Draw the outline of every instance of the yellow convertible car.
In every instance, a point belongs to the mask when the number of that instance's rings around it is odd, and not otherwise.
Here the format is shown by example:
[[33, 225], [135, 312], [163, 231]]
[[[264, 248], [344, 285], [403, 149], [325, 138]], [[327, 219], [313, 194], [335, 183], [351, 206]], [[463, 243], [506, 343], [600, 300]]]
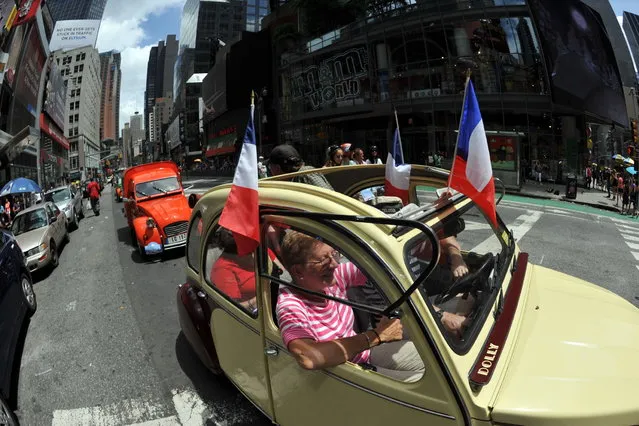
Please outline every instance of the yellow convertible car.
[[[384, 165], [320, 169], [259, 180], [259, 195], [262, 241], [255, 253], [240, 256], [230, 232], [217, 224], [231, 185], [218, 186], [195, 201], [188, 232], [186, 282], [178, 287], [177, 302], [182, 331], [203, 363], [214, 373], [226, 375], [254, 405], [275, 423], [285, 425], [399, 424], [404, 425], [639, 425], [639, 310], [627, 301], [596, 285], [530, 263], [500, 218], [496, 229], [464, 194], [438, 196], [449, 175], [443, 170], [414, 165], [411, 172], [410, 205], [383, 195]], [[297, 182], [301, 174], [322, 173], [334, 191]]]

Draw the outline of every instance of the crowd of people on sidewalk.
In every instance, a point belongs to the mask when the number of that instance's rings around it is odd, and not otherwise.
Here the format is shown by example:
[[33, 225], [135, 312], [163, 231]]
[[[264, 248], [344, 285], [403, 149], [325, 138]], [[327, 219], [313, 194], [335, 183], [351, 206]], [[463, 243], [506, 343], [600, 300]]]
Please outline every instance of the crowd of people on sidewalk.
[[635, 218], [639, 217], [639, 191], [636, 178], [625, 170], [607, 167], [603, 168], [587, 166], [585, 174], [586, 176], [586, 188], [598, 189], [607, 193], [606, 198], [610, 198], [618, 207], [621, 202], [621, 214], [631, 216]]
[[0, 198], [0, 227], [6, 228], [10, 228], [14, 218], [18, 213], [32, 204], [31, 194], [15, 194], [9, 195]]

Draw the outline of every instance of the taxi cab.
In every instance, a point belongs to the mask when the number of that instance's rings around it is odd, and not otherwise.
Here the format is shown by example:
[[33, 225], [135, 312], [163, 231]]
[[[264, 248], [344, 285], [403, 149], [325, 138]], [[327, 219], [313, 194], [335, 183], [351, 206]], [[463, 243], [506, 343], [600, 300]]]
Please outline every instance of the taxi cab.
[[[410, 204], [394, 212], [377, 208], [373, 195], [384, 185], [384, 165], [318, 169], [259, 180], [261, 243], [254, 254], [239, 256], [227, 231], [217, 225], [231, 185], [215, 187], [198, 200], [191, 199], [194, 208], [188, 229], [186, 282], [178, 287], [177, 303], [181, 328], [197, 355], [212, 372], [225, 375], [260, 410], [276, 424], [289, 425], [361, 424], [496, 425], [634, 425], [639, 424], [639, 369], [635, 368], [639, 351], [639, 310], [626, 300], [594, 284], [530, 263], [501, 219], [495, 228], [464, 194], [440, 199], [436, 191], [447, 184], [448, 171], [413, 164], [411, 173]], [[353, 311], [353, 328], [356, 334], [372, 329], [381, 316], [401, 318], [405, 340], [412, 342], [424, 366], [419, 376], [403, 381], [372, 364], [349, 361], [330, 368], [304, 369], [284, 343], [278, 317], [278, 296], [287, 290], [309, 295], [317, 303], [336, 303]], [[308, 291], [287, 271], [280, 244], [292, 230], [331, 246], [340, 264], [351, 262], [366, 278], [365, 286], [349, 289], [346, 297], [341, 298]], [[469, 272], [461, 278], [452, 278], [443, 241], [455, 238]], [[322, 173], [336, 191], [291, 181], [306, 173]], [[451, 333], [442, 322], [442, 311], [466, 317], [461, 333]]]
[[167, 250], [184, 247], [186, 242], [188, 223], [191, 213], [191, 209], [184, 194], [177, 166], [173, 162], [165, 161], [146, 164], [129, 168], [125, 171], [123, 179], [124, 203], [124, 211], [132, 238], [138, 249], [139, 253], [143, 258], [147, 256], [161, 253]]

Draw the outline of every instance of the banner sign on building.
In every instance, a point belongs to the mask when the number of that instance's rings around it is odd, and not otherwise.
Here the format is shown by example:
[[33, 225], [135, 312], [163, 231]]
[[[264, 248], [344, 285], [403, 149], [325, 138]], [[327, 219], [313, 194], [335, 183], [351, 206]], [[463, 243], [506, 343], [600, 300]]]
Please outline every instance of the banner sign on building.
[[100, 26], [101, 20], [67, 20], [63, 21], [57, 21], [54, 29], [49, 48], [51, 52], [61, 49], [67, 50], [89, 46], [95, 47]]
[[180, 125], [181, 120], [181, 116], [177, 116], [169, 126], [166, 135], [166, 141], [169, 151], [174, 149], [181, 144]]
[[32, 114], [36, 117], [36, 108], [40, 84], [40, 78], [45, 62], [45, 55], [41, 46], [37, 28], [33, 27], [30, 32], [23, 60], [18, 71], [18, 76], [15, 89], [15, 96], [28, 110]]
[[30, 21], [35, 18], [36, 14], [42, 0], [22, 0], [19, 7], [17, 12], [17, 16], [14, 23], [14, 26], [18, 26], [26, 23]]
[[322, 60], [318, 65], [312, 65], [303, 70], [292, 75], [290, 81], [290, 91], [293, 100], [304, 100], [310, 104], [311, 111], [330, 106], [339, 106], [339, 102], [360, 98], [363, 94], [361, 79], [368, 77], [368, 70], [369, 64], [367, 50], [364, 46], [350, 49], [335, 54]]
[[52, 126], [51, 126], [49, 122], [46, 118], [44, 114], [41, 114], [40, 119], [40, 127], [41, 131], [48, 135], [65, 149], [68, 150], [70, 147], [69, 141]]
[[44, 110], [60, 129], [64, 131], [65, 125], [65, 104], [67, 92], [67, 87], [64, 79], [59, 71], [55, 62], [52, 62], [49, 78], [45, 91], [45, 97]]

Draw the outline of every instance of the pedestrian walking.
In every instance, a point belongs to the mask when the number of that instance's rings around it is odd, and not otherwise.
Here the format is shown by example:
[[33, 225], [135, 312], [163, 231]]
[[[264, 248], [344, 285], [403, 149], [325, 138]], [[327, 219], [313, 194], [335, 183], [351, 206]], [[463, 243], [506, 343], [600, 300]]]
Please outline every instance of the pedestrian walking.
[[621, 199], [623, 195], [624, 180], [622, 174], [618, 172], [617, 177], [617, 196], [616, 205], [618, 205], [619, 199]]
[[617, 174], [614, 170], [611, 171], [610, 184], [610, 192], [612, 193], [612, 197], [613, 201], [617, 202], [617, 187], [618, 183]]
[[604, 169], [603, 178], [603, 184], [604, 184], [607, 191], [607, 198], [611, 198], [611, 173], [609, 168]]
[[586, 169], [586, 188], [589, 189], [590, 189], [592, 181], [592, 170], [590, 166], [587, 166]]
[[635, 218], [637, 217], [638, 209], [637, 209], [639, 198], [639, 191], [637, 185], [637, 184], [634, 178], [631, 178], [630, 199], [632, 210], [632, 217]]
[[622, 215], [626, 214], [630, 215], [630, 186], [628, 182], [624, 183], [626, 184], [622, 183], [620, 185], [622, 196], [622, 208], [621, 213]]
[[537, 160], [536, 159], [534, 167], [535, 177], [538, 182], [538, 185], [542, 185], [542, 167], [539, 161]]

